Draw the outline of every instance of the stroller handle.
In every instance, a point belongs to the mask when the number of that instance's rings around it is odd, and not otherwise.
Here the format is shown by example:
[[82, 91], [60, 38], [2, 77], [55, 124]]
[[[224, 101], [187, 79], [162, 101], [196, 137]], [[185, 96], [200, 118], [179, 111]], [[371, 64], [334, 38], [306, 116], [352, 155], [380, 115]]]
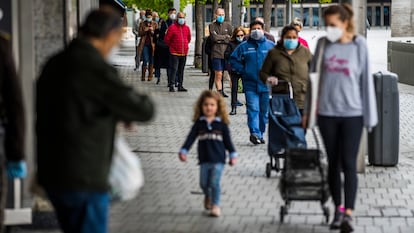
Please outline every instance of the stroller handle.
[[281, 79], [278, 79], [278, 81], [277, 85], [272, 85], [271, 83], [267, 82], [268, 90], [269, 90], [269, 94], [270, 98], [272, 97], [273, 93], [273, 86], [284, 85], [286, 85], [289, 92], [289, 96], [292, 100], [293, 98], [293, 88], [291, 82]]

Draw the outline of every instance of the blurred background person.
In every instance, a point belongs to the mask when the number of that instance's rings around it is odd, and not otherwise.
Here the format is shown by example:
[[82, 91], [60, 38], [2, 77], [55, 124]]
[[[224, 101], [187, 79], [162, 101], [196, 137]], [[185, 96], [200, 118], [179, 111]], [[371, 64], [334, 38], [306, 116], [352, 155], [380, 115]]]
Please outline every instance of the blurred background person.
[[233, 31], [233, 26], [229, 23], [224, 21], [225, 19], [225, 11], [221, 8], [217, 8], [215, 11], [215, 21], [209, 25], [209, 33], [211, 40], [211, 53], [212, 65], [214, 70], [215, 76], [215, 85], [218, 92], [222, 94], [223, 97], [229, 97], [224, 93], [222, 80], [223, 78], [223, 71], [225, 70], [225, 66], [224, 53], [226, 49], [230, 39]]
[[[156, 43], [154, 55], [154, 64], [155, 74], [154, 74], [157, 79], [156, 85], [160, 83], [161, 71], [162, 68], [165, 68], [167, 72], [167, 77], [168, 75], [168, 71], [170, 55], [168, 46], [165, 42], [164, 40], [166, 32], [169, 26], [168, 22], [171, 22], [170, 17], [170, 15], [176, 10], [173, 8], [168, 10], [168, 19], [166, 20], [160, 18], [158, 22], [158, 29], [155, 30], [155, 35]], [[176, 17], [175, 15], [174, 18]]]
[[145, 15], [145, 20], [140, 24], [139, 31], [139, 36], [141, 37], [140, 42], [138, 48], [139, 53], [142, 57], [142, 64], [141, 81], [145, 81], [146, 73], [148, 69], [148, 76], [147, 80], [150, 81], [153, 79], [154, 68], [153, 63], [154, 65], [154, 60], [153, 55], [154, 57], [155, 44], [154, 39], [155, 35], [155, 31], [158, 27], [158, 24], [153, 20], [152, 11], [149, 9], [147, 9]]
[[170, 72], [169, 79], [169, 91], [174, 93], [174, 79], [178, 74], [179, 81], [178, 92], [187, 92], [183, 85], [184, 71], [187, 56], [189, 48], [189, 44], [191, 40], [191, 32], [189, 27], [185, 23], [185, 15], [182, 11], [177, 14], [177, 21], [169, 27], [165, 36], [165, 43], [169, 46], [171, 57], [170, 55], [170, 59], [169, 72]]
[[262, 82], [259, 77], [259, 72], [266, 57], [269, 51], [274, 47], [274, 43], [264, 37], [264, 24], [259, 21], [255, 21], [250, 24], [250, 35], [249, 39], [238, 46], [236, 48], [231, 55], [230, 60], [231, 67], [233, 71], [242, 75], [243, 86], [245, 93], [247, 112], [247, 121], [250, 133], [250, 141], [254, 144], [264, 144], [265, 142], [263, 137], [268, 119], [269, 99], [269, 94], [267, 85]]
[[145, 19], [145, 12], [144, 10], [140, 10], [140, 13], [138, 18], [134, 21], [133, 28], [133, 33], [135, 36], [135, 66], [134, 71], [138, 70], [141, 62], [141, 54], [139, 53], [138, 46], [140, 41], [139, 30], [140, 25]]
[[[295, 18], [291, 23], [291, 25], [295, 27], [299, 34], [302, 31], [303, 27], [303, 23], [301, 19], [297, 18]], [[303, 38], [299, 36], [298, 39], [299, 37], [299, 43], [303, 45], [304, 46], [309, 49], [309, 46], [306, 40]]]
[[241, 81], [241, 74], [236, 72], [232, 70], [230, 62], [230, 57], [235, 48], [244, 41], [245, 33], [243, 27], [238, 27], [234, 29], [232, 36], [228, 45], [225, 52], [226, 68], [231, 78], [231, 110], [230, 115], [236, 115], [236, 110], [237, 106], [241, 106], [244, 105], [240, 103], [237, 98], [238, 90], [238, 84], [240, 79]]
[[110, 197], [108, 178], [112, 160], [114, 136], [117, 122], [149, 121], [155, 113], [153, 103], [147, 95], [136, 93], [133, 88], [124, 84], [118, 75], [118, 71], [106, 61], [113, 48], [118, 45], [122, 37], [122, 23], [117, 12], [106, 10], [93, 10], [87, 17], [84, 23], [79, 30], [79, 36], [72, 41], [64, 50], [51, 58], [45, 65], [37, 82], [36, 111], [37, 155], [37, 168], [39, 184], [44, 188], [55, 210], [57, 218], [64, 233], [107, 233]]
[[[264, 84], [268, 82], [277, 86], [278, 80], [283, 80], [291, 83], [293, 90], [293, 96], [296, 104], [302, 115], [304, 107], [304, 103], [307, 89], [308, 76], [309, 68], [312, 56], [309, 50], [299, 43], [298, 32], [294, 26], [290, 25], [283, 27], [281, 37], [276, 46], [268, 54], [260, 71], [260, 77]], [[272, 89], [276, 92], [284, 90], [279, 90], [276, 86]]]

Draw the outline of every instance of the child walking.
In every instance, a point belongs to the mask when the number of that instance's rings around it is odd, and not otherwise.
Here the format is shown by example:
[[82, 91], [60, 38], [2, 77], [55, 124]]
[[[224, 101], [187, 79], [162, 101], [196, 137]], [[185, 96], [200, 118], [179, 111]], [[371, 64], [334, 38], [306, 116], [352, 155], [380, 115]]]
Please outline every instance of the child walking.
[[205, 196], [204, 201], [204, 206], [206, 210], [210, 210], [210, 215], [216, 217], [221, 216], [220, 203], [220, 182], [226, 159], [226, 150], [228, 150], [230, 158], [229, 164], [233, 166], [236, 162], [237, 153], [231, 140], [230, 133], [228, 126], [229, 122], [228, 115], [226, 110], [225, 103], [219, 93], [211, 91], [204, 91], [197, 101], [194, 110], [194, 116], [193, 118], [194, 124], [186, 140], [179, 153], [179, 159], [183, 162], [187, 162], [187, 153], [198, 136], [198, 157], [200, 165], [200, 185]]

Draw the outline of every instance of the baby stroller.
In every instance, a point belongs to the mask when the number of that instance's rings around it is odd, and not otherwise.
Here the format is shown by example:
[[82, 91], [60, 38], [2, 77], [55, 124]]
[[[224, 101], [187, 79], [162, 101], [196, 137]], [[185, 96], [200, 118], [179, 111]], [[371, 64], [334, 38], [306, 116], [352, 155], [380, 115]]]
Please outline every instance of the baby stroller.
[[330, 214], [329, 212], [329, 208], [324, 205], [330, 196], [327, 180], [327, 165], [322, 158], [323, 158], [320, 148], [318, 139], [315, 130], [311, 130], [315, 138], [317, 149], [306, 149], [300, 148], [288, 149], [286, 152], [286, 157], [284, 161], [284, 167], [279, 184], [280, 193], [286, 204], [280, 207], [280, 222], [283, 223], [285, 214], [287, 215], [292, 201], [319, 201], [325, 218], [325, 222], [328, 223]]
[[270, 158], [270, 162], [266, 164], [266, 175], [269, 179], [272, 170], [276, 170], [277, 173], [281, 170], [280, 159], [284, 159], [286, 155], [285, 153], [288, 148], [306, 148], [305, 132], [301, 125], [301, 115], [293, 99], [293, 89], [291, 83], [280, 79], [277, 86], [269, 87], [269, 91], [271, 95], [269, 113], [268, 154]]

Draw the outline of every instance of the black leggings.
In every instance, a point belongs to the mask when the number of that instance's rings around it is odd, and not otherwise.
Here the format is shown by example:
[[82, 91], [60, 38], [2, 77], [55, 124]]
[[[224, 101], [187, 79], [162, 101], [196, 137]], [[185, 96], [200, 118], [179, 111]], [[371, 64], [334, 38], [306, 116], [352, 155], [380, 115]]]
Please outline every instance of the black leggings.
[[350, 209], [354, 209], [358, 183], [357, 172], [356, 168], [357, 164], [357, 158], [360, 142], [363, 125], [363, 117], [334, 117], [318, 116], [318, 122], [319, 128], [323, 139], [328, 157], [328, 180], [332, 197], [335, 205], [337, 207], [341, 205], [341, 194], [342, 186], [340, 174], [343, 170], [345, 179], [344, 187], [345, 195], [345, 208]]
[[238, 86], [238, 82], [240, 78], [241, 80], [241, 76], [240, 74], [232, 73], [230, 74], [232, 86], [231, 91], [231, 105], [232, 107], [236, 107], [237, 105]]

